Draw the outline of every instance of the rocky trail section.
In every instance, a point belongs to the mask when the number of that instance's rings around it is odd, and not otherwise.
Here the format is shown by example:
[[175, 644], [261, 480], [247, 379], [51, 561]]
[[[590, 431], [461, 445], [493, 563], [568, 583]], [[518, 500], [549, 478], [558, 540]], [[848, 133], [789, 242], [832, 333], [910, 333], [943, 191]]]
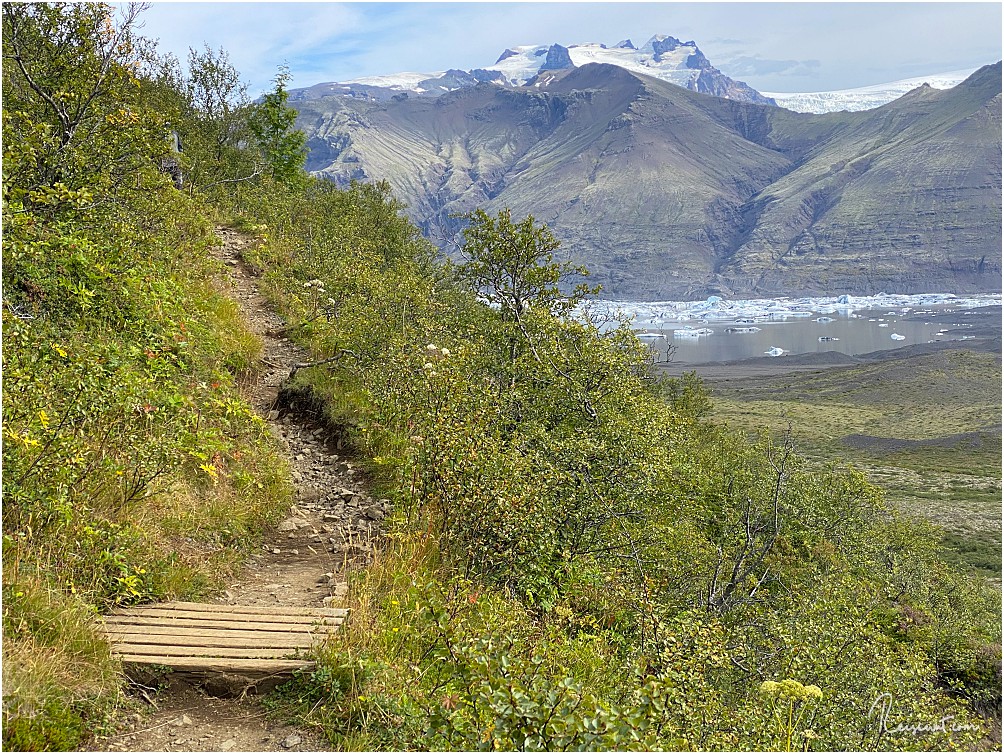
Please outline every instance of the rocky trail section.
[[[263, 548], [248, 559], [242, 572], [215, 601], [224, 604], [249, 606], [342, 607], [348, 590], [344, 577], [350, 568], [365, 566], [371, 559], [376, 535], [387, 509], [387, 500], [375, 500], [365, 492], [364, 475], [343, 451], [341, 439], [326, 426], [315, 405], [283, 387], [294, 365], [309, 362], [309, 355], [287, 337], [287, 324], [269, 306], [240, 253], [255, 241], [229, 228], [216, 228], [223, 242], [214, 255], [231, 272], [221, 284], [227, 286], [251, 329], [263, 339], [262, 369], [256, 382], [245, 388], [254, 409], [266, 420], [288, 455], [297, 501], [274, 531], [268, 533]], [[314, 751], [330, 748], [315, 733], [268, 720], [262, 704], [248, 694], [266, 689], [268, 684], [250, 686], [246, 679], [224, 675], [202, 678], [174, 674], [159, 692], [139, 690], [148, 705], [146, 714], [131, 713], [115, 735], [99, 737], [91, 746], [98, 751]]]

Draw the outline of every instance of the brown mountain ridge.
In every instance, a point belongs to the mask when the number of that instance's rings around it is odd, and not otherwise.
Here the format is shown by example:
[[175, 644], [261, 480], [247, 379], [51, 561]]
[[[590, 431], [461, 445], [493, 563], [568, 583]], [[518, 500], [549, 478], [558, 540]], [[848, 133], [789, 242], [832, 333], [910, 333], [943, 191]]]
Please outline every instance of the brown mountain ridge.
[[541, 77], [534, 85], [509, 90], [485, 83], [432, 98], [402, 97], [380, 102], [334, 96], [297, 100], [298, 126], [308, 134], [308, 169], [343, 185], [352, 180], [386, 180], [425, 233], [450, 254], [463, 221], [454, 216], [480, 206], [490, 212], [508, 206], [515, 215], [531, 214], [550, 225], [568, 257], [591, 268], [606, 297], [640, 299], [698, 298], [711, 294], [756, 295], [1001, 290], [1001, 63], [980, 69], [953, 90], [920, 87], [896, 101], [870, 111], [813, 115], [700, 94], [610, 65], [591, 64]]

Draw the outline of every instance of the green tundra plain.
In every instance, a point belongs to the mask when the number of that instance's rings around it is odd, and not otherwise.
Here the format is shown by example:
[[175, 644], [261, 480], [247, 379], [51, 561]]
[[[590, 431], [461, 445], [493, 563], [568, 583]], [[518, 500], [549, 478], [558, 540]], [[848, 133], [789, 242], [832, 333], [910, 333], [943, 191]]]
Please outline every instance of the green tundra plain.
[[1001, 570], [1001, 353], [959, 349], [893, 358], [869, 364], [771, 376], [719, 378], [708, 381], [716, 420], [751, 430], [782, 433], [790, 429], [799, 449], [817, 464], [850, 463], [865, 473], [899, 509], [935, 523], [944, 530], [943, 539], [956, 560], [999, 582]]

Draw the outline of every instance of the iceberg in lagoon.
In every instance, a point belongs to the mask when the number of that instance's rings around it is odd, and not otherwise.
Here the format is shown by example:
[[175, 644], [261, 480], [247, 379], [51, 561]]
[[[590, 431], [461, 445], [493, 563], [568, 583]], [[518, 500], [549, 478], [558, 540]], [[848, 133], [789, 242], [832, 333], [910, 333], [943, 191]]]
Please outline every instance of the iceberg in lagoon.
[[[730, 321], [739, 324], [750, 324], [750, 321], [781, 320], [837, 313], [842, 317], [853, 318], [856, 311], [869, 310], [888, 312], [893, 315], [911, 310], [948, 306], [958, 309], [968, 309], [985, 306], [1001, 306], [1001, 294], [987, 294], [960, 296], [947, 293], [926, 294], [881, 294], [874, 296], [854, 296], [847, 294], [829, 297], [778, 298], [726, 300], [719, 296], [712, 296], [700, 301], [667, 301], [645, 302], [594, 300], [587, 303], [597, 314], [612, 315], [618, 312], [635, 318], [638, 323]], [[816, 321], [823, 321], [825, 317], [819, 316]]]

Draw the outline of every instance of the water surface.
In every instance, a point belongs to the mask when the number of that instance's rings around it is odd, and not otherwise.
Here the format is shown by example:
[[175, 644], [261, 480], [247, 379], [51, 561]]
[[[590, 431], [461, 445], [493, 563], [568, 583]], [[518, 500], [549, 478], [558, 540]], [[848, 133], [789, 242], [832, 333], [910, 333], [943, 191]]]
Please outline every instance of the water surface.
[[[669, 345], [673, 346], [673, 362], [693, 364], [750, 358], [776, 354], [778, 348], [785, 354], [821, 353], [833, 350], [851, 356], [915, 344], [967, 338], [965, 331], [973, 326], [967, 320], [969, 311], [946, 308], [899, 312], [886, 309], [849, 312], [812, 313], [808, 316], [736, 322], [702, 322], [686, 321], [634, 322], [638, 332], [656, 352], [664, 352]], [[759, 328], [755, 333], [726, 332], [735, 328]], [[710, 330], [711, 334], [695, 336], [686, 334], [698, 330]], [[939, 315], [930, 319], [925, 320], [925, 314]], [[831, 338], [820, 342], [820, 337]]]

